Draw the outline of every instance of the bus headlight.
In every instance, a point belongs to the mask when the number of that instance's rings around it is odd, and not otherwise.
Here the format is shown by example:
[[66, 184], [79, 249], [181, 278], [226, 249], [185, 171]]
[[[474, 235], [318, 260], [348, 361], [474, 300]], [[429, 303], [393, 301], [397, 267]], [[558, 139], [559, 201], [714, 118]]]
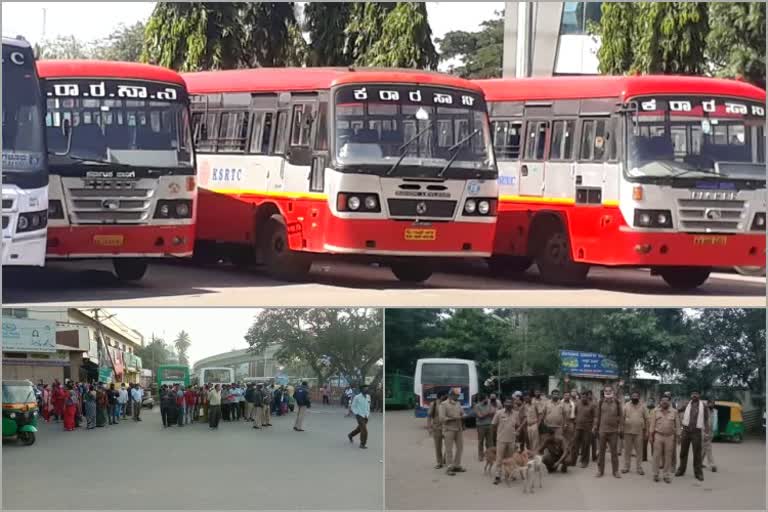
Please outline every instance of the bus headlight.
[[378, 201], [376, 197], [374, 196], [366, 196], [364, 203], [366, 210], [376, 210], [378, 206]]
[[45, 228], [47, 225], [47, 210], [40, 211], [21, 213], [19, 216], [17, 224], [17, 233], [33, 231], [39, 230]]
[[478, 202], [477, 211], [482, 215], [486, 215], [489, 213], [490, 209], [490, 203], [487, 201], [483, 200], [483, 201]]
[[469, 199], [465, 202], [463, 215], [467, 216], [495, 216], [497, 207], [497, 199], [491, 198], [475, 198], [473, 199]]
[[11, 419], [15, 419], [16, 418], [16, 414], [12, 412], [12, 413], [9, 414], [9, 418]]
[[766, 227], [766, 212], [758, 212], [755, 216], [753, 222], [751, 226], [751, 231], [765, 231]]
[[470, 199], [466, 201], [464, 209], [465, 213], [470, 214], [474, 214], [477, 208], [477, 204], [475, 200]]
[[173, 218], [181, 219], [186, 218], [191, 218], [192, 208], [192, 200], [158, 200], [156, 208], [154, 218], [166, 219]]
[[381, 209], [378, 194], [360, 193], [340, 192], [337, 197], [336, 207], [339, 212], [375, 213], [381, 212]]
[[671, 213], [669, 210], [643, 210], [635, 209], [634, 224], [635, 227], [651, 228], [673, 228]]
[[188, 204], [184, 202], [177, 202], [175, 209], [176, 216], [180, 218], [188, 218], [190, 213], [190, 209]]
[[361, 203], [360, 199], [356, 196], [350, 196], [347, 202], [347, 205], [350, 210], [355, 211], [359, 210]]

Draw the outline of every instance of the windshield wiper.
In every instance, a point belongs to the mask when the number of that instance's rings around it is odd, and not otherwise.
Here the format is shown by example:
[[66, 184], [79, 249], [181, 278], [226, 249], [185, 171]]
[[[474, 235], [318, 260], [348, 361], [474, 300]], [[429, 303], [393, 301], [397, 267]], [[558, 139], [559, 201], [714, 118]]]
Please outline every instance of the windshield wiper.
[[446, 164], [440, 171], [436, 176], [442, 178], [444, 174], [453, 163], [456, 159], [460, 153], [459, 148], [479, 133], [482, 131], [478, 128], [470, 134], [465, 137], [456, 143], [452, 146], [448, 148], [449, 152], [453, 153], [452, 155]]
[[407, 154], [407, 149], [413, 142], [417, 140], [428, 130], [432, 127], [432, 120], [426, 126], [410, 139], [400, 146], [398, 149], [401, 152], [398, 159], [392, 166], [385, 174], [385, 176], [391, 175], [397, 168], [401, 163]]
[[723, 174], [710, 169], [701, 168], [697, 167], [698, 168], [688, 169], [680, 172], [670, 176], [671, 180], [685, 175], [690, 173], [695, 172], [712, 175], [720, 177], [728, 178], [728, 175]]

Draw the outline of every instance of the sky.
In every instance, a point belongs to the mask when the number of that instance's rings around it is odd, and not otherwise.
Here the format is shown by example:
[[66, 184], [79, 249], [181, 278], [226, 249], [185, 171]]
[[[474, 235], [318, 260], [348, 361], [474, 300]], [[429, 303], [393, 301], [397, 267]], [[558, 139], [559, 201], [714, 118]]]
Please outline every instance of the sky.
[[[60, 36], [75, 35], [79, 40], [90, 41], [107, 37], [120, 23], [131, 25], [137, 21], [145, 21], [153, 11], [154, 2], [14, 2], [2, 1], [2, 33], [6, 36], [22, 35], [32, 43], [40, 42], [43, 32], [43, 10], [46, 9], [45, 24], [45, 36], [50, 39]], [[439, 38], [451, 30], [477, 31], [481, 22], [494, 17], [494, 12], [504, 9], [504, 2], [427, 2], [428, 14], [434, 37]]]
[[191, 344], [188, 355], [193, 364], [200, 359], [228, 351], [249, 348], [244, 337], [259, 309], [255, 308], [109, 308], [110, 312], [116, 314], [116, 318], [129, 327], [141, 333], [148, 344], [152, 333], [170, 343], [182, 329], [190, 334]]

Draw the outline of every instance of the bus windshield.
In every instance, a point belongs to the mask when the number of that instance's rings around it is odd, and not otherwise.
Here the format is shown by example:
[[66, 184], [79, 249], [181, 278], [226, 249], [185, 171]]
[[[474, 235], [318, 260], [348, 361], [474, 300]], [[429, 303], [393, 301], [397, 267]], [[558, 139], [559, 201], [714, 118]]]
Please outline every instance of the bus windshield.
[[147, 82], [106, 80], [95, 81], [77, 80], [46, 80], [45, 86], [47, 101], [46, 127], [50, 153], [66, 153], [68, 142], [66, 126], [71, 127], [71, 146], [68, 155], [55, 157], [55, 163], [64, 165], [79, 162], [98, 164], [118, 164], [127, 166], [193, 170], [193, 154], [187, 96], [182, 86]]
[[688, 178], [719, 177], [733, 179], [765, 180], [765, 109], [763, 105], [745, 100], [701, 97], [689, 98], [663, 98], [655, 97], [636, 99], [637, 109], [630, 112], [627, 118], [628, 130], [627, 172], [629, 177], [671, 178], [684, 177]]
[[29, 49], [3, 45], [2, 52], [2, 170], [15, 170], [24, 171], [43, 170], [45, 165], [45, 143], [44, 139], [42, 105], [38, 80], [34, 67], [33, 57]]
[[469, 365], [465, 363], [423, 363], [421, 371], [421, 385], [425, 384], [446, 386], [465, 386], [469, 384]]
[[452, 173], [464, 171], [496, 171], [485, 104], [482, 95], [471, 91], [460, 91], [448, 88], [395, 85], [357, 85], [340, 87], [335, 94], [335, 153], [337, 162], [343, 166], [376, 166], [385, 172], [400, 161], [397, 176], [408, 176], [408, 168], [428, 169], [435, 174], [448, 171], [447, 165]]
[[202, 379], [203, 380], [202, 384], [221, 383], [232, 383], [232, 374], [231, 370], [227, 369], [204, 369]]
[[184, 369], [176, 368], [165, 368], [160, 370], [160, 376], [161, 380], [172, 381], [182, 381], [186, 380], [187, 373]]

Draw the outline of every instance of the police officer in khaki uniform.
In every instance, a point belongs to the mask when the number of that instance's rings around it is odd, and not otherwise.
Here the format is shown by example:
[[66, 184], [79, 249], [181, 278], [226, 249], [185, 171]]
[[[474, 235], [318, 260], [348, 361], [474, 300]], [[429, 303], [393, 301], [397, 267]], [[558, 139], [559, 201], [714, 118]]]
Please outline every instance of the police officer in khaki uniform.
[[435, 451], [436, 463], [435, 469], [441, 469], [445, 464], [445, 457], [443, 449], [443, 434], [441, 421], [442, 413], [441, 411], [443, 403], [447, 397], [446, 392], [439, 392], [437, 399], [430, 404], [427, 415], [427, 427], [433, 438]]
[[639, 475], [644, 475], [642, 464], [642, 444], [648, 432], [649, 424], [648, 410], [644, 404], [640, 403], [638, 391], [633, 391], [630, 396], [630, 401], [624, 405], [624, 466], [621, 473], [629, 473], [633, 448], [635, 452], [637, 471]]
[[446, 464], [448, 465], [447, 474], [453, 476], [457, 472], [463, 472], [467, 471], [461, 465], [461, 460], [463, 449], [463, 409], [458, 401], [459, 393], [455, 388], [449, 393], [448, 400], [443, 403], [440, 410], [442, 414], [441, 419], [445, 446]]
[[653, 459], [654, 481], [658, 482], [660, 469], [663, 468], [664, 473], [663, 478], [666, 483], [671, 483], [671, 472], [673, 468], [672, 457], [676, 450], [677, 444], [676, 437], [679, 429], [678, 416], [677, 412], [671, 406], [669, 397], [663, 396], [660, 404], [658, 408], [654, 410], [650, 428], [651, 434], [651, 443], [653, 447]]
[[599, 445], [598, 468], [597, 477], [603, 477], [605, 466], [605, 453], [609, 447], [611, 451], [611, 461], [613, 476], [616, 478], [622, 478], [619, 473], [618, 440], [621, 436], [623, 432], [623, 417], [621, 405], [616, 397], [612, 386], [606, 386], [603, 392], [604, 398], [598, 402], [593, 431], [599, 433]]
[[565, 425], [566, 421], [565, 409], [563, 404], [560, 400], [560, 393], [558, 389], [551, 391], [551, 399], [545, 406], [541, 417], [541, 421], [545, 427], [546, 433], [542, 435], [540, 439], [539, 450], [550, 437], [562, 438], [563, 434], [563, 429]]
[[540, 438], [539, 435], [539, 428], [540, 418], [536, 408], [530, 396], [524, 406], [522, 414], [523, 414], [526, 431], [526, 440], [527, 448], [534, 452], [538, 451]]
[[502, 466], [502, 461], [513, 454], [516, 449], [517, 434], [523, 424], [521, 416], [521, 409], [520, 400], [516, 398], [514, 400], [508, 399], [504, 401], [504, 409], [497, 411], [492, 421], [492, 428], [497, 432], [496, 457], [496, 473], [494, 484], [498, 485], [501, 480]]

